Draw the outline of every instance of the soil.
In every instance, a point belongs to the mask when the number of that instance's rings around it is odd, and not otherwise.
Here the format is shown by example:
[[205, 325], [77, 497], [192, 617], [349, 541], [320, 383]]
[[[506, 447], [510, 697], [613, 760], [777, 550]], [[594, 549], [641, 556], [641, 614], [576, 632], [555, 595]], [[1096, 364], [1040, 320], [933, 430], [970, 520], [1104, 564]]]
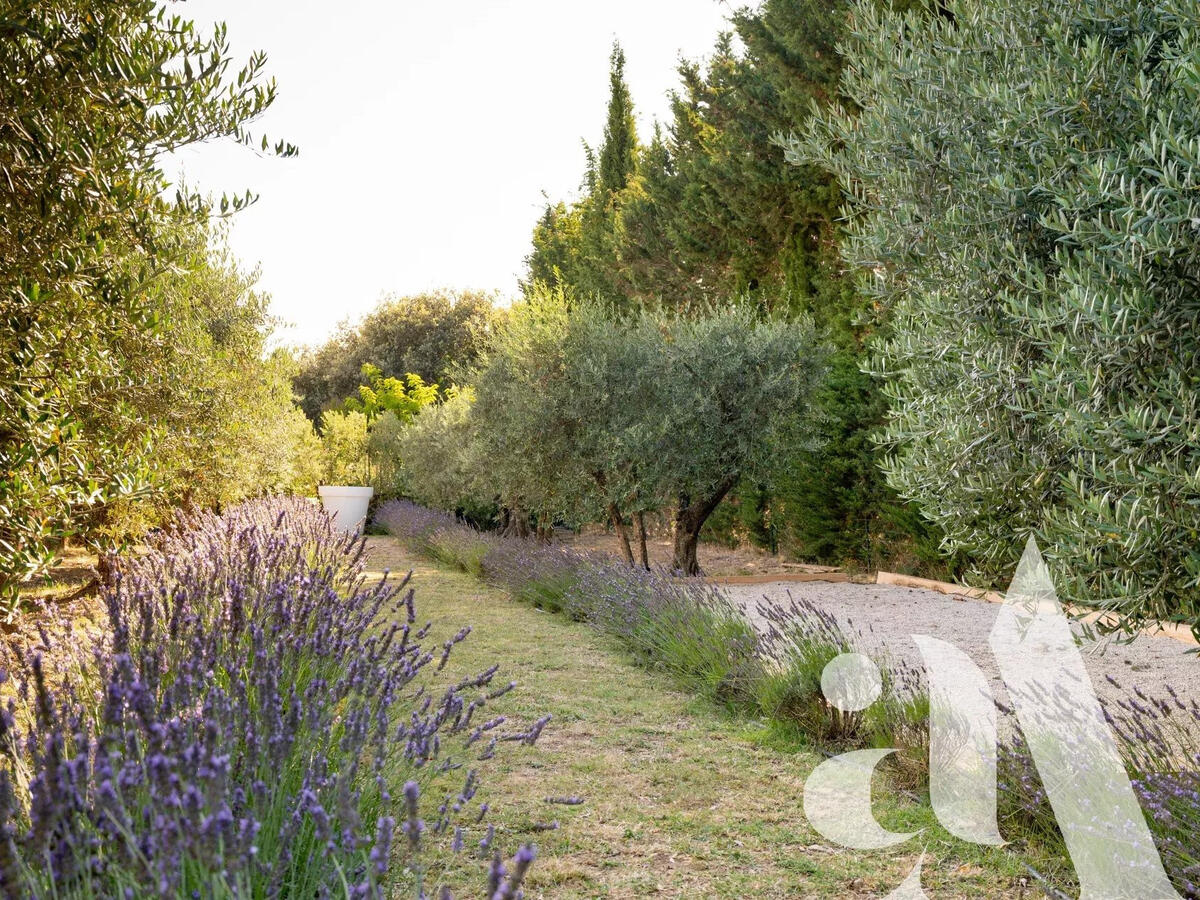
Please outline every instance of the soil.
[[[0, 628], [0, 670], [20, 677], [35, 654], [42, 654], [52, 682], [55, 674], [85, 655], [107, 629], [107, 615], [103, 603], [95, 591], [89, 589], [96, 576], [96, 557], [83, 550], [63, 550], [61, 563], [49, 571], [44, 579], [37, 580], [21, 591], [22, 603], [18, 612]], [[8, 680], [0, 690], [0, 696], [14, 684]]]
[[[732, 548], [718, 544], [702, 542], [698, 548], [698, 560], [705, 575], [713, 577], [748, 575], [760, 575], [833, 572], [838, 570], [832, 567], [789, 562], [753, 547]], [[617, 536], [612, 532], [590, 526], [578, 534], [571, 532], [555, 533], [555, 542], [579, 550], [600, 552], [619, 557], [622, 553]], [[652, 566], [670, 567], [673, 557], [673, 545], [665, 529], [660, 529], [648, 539], [648, 555]], [[635, 541], [633, 553], [638, 554], [638, 549]]]

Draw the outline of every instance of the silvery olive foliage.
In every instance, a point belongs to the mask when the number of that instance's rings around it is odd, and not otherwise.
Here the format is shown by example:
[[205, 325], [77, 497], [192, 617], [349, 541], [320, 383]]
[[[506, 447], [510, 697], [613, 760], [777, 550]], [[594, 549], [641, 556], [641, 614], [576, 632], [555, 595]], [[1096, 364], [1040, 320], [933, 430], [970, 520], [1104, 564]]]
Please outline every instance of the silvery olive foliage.
[[527, 302], [512, 310], [507, 325], [496, 334], [472, 381], [475, 399], [471, 408], [473, 456], [479, 489], [516, 515], [534, 514], [541, 522], [550, 522], [563, 514], [569, 504], [563, 475], [573, 464], [570, 434], [573, 425], [562, 409], [564, 377], [569, 363], [563, 340], [568, 328], [568, 304], [560, 292], [551, 292], [537, 302]]
[[[804, 441], [811, 430], [810, 398], [824, 376], [826, 350], [810, 322], [764, 318], [744, 303], [676, 316], [647, 309], [623, 312], [597, 300], [573, 298], [562, 290], [538, 285], [524, 303], [514, 307], [473, 379], [474, 403], [454, 414], [421, 412], [404, 458], [412, 485], [442, 482], [435, 469], [454, 459], [451, 470], [464, 472], [452, 494], [475, 492], [524, 517], [532, 514], [544, 535], [555, 522], [611, 521], [620, 531], [631, 517], [651, 510], [674, 509], [677, 528], [676, 567], [695, 575], [699, 532], [715, 508], [743, 476], [765, 477], [781, 441]], [[425, 499], [452, 508], [445, 491], [427, 492]]]
[[1200, 626], [1200, 392], [1196, 325], [1200, 302], [1200, 8], [1187, 0], [1045, 0], [947, 0], [933, 13], [892, 13], [862, 1], [854, 9], [842, 85], [846, 109], [827, 113], [802, 136], [787, 141], [792, 162], [816, 162], [838, 175], [847, 193], [848, 235], [842, 251], [888, 325], [874, 346], [873, 368], [885, 378], [890, 405], [888, 479], [944, 531], [946, 551], [966, 551], [983, 576], [994, 578], [1012, 567], [1028, 534], [1036, 534], [1064, 579], [1064, 595], [1118, 611], [1125, 622], [1173, 616]]
[[[118, 0], [100, 4], [66, 0], [10, 0], [0, 14], [0, 168], [4, 190], [0, 211], [0, 477], [0, 596], [10, 605], [19, 585], [52, 563], [54, 542], [77, 533], [111, 501], [139, 494], [152, 479], [151, 440], [136, 427], [138, 372], [127, 367], [121, 351], [127, 341], [159, 327], [161, 311], [146, 296], [155, 279], [182, 261], [172, 222], [204, 222], [212, 205], [182, 189], [169, 201], [164, 156], [203, 141], [224, 139], [290, 157], [296, 148], [251, 135], [250, 124], [274, 102], [275, 86], [265, 75], [265, 55], [256, 52], [241, 66], [234, 65], [224, 25], [205, 31], [155, 0]], [[253, 198], [222, 198], [220, 212], [240, 209]]]
[[423, 407], [408, 425], [401, 430], [397, 439], [398, 458], [406, 491], [422, 503], [441, 509], [455, 509], [469, 502], [476, 490], [478, 467], [474, 464], [472, 444], [470, 411], [474, 395], [469, 389], [449, 392], [441, 402]]

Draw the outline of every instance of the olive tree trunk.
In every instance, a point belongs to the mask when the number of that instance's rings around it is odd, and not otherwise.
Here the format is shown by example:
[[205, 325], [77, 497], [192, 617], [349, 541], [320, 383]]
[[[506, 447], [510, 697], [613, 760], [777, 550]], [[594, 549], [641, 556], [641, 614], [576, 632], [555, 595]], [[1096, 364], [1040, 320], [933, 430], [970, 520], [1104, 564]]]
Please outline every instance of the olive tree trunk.
[[610, 518], [618, 536], [623, 556], [627, 564], [631, 567], [635, 565], [628, 528], [627, 527], [616, 503], [611, 503], [609, 507]]
[[732, 476], [719, 485], [713, 492], [701, 498], [695, 498], [685, 493], [680, 493], [674, 524], [674, 549], [673, 568], [678, 573], [687, 576], [701, 575], [697, 554], [700, 533], [704, 524], [722, 500], [738, 481], [737, 476]]
[[637, 531], [640, 548], [641, 565], [646, 571], [650, 571], [650, 565], [648, 557], [648, 546], [647, 535], [643, 510], [637, 510], [636, 517]]
[[[631, 569], [634, 565], [634, 559], [628, 530], [617, 503], [614, 501], [609, 503], [608, 508], [610, 520], [617, 534], [624, 559]], [[601, 492], [605, 491], [607, 484], [607, 479], [603, 470], [596, 470], [591, 474]]]
[[504, 510], [505, 522], [501, 534], [506, 537], [528, 538], [531, 532], [528, 514], [519, 508]]

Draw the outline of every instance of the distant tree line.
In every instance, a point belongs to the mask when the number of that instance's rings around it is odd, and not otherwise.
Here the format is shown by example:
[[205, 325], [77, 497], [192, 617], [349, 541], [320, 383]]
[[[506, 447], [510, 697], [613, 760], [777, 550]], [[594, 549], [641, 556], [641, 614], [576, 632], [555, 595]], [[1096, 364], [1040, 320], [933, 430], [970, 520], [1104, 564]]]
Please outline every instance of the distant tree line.
[[479, 357], [502, 315], [493, 303], [494, 297], [481, 292], [458, 292], [441, 291], [411, 296], [386, 298], [358, 323], [343, 322], [329, 340], [302, 353], [294, 383], [305, 413], [316, 423], [323, 412], [340, 407], [365, 384], [363, 366], [371, 366], [387, 377], [419, 376], [426, 384], [437, 383], [447, 387], [471, 367]]

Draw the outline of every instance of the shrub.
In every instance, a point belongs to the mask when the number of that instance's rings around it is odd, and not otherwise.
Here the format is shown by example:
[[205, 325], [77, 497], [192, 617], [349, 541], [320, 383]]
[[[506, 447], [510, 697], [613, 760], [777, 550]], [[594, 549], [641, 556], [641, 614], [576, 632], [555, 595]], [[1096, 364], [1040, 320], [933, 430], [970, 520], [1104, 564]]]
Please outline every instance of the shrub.
[[647, 572], [607, 560], [592, 560], [580, 568], [578, 579], [564, 597], [564, 606], [580, 618], [617, 637], [643, 666], [665, 670], [706, 698], [731, 707], [742, 706], [759, 672], [758, 639], [752, 626], [719, 591], [701, 581], [677, 579], [662, 570]]
[[455, 527], [436, 530], [430, 536], [427, 542], [431, 555], [476, 577], [481, 577], [485, 575], [484, 560], [491, 550], [492, 542], [485, 536], [466, 527]]
[[587, 557], [564, 548], [548, 548], [517, 538], [494, 540], [482, 563], [487, 579], [509, 591], [516, 599], [553, 612], [563, 612], [577, 620], [583, 619], [583, 611], [567, 606], [567, 598], [578, 579], [580, 569], [585, 563]]
[[418, 505], [406, 500], [394, 500], [381, 505], [375, 514], [374, 521], [385, 528], [389, 533], [405, 542], [413, 550], [424, 553], [430, 553], [429, 540], [436, 531], [458, 527], [458, 523], [452, 514]]
[[[1137, 687], [1126, 691], [1113, 676], [1105, 676], [1112, 685], [1123, 691], [1117, 700], [1101, 699], [1105, 717], [1115, 737], [1129, 777], [1166, 870], [1176, 889], [1185, 897], [1200, 897], [1200, 854], [1195, 839], [1200, 826], [1200, 701], [1185, 701], [1169, 686], [1165, 697], [1150, 697]], [[1066, 856], [1065, 844], [1046, 791], [1023, 735], [1019, 731], [1001, 747], [999, 773], [1001, 822], [1007, 834], [1045, 845]]]
[[884, 688], [880, 699], [861, 712], [845, 712], [830, 705], [822, 692], [822, 676], [826, 666], [840, 654], [859, 652], [863, 642], [860, 631], [849, 635], [834, 616], [806, 601], [792, 599], [786, 604], [759, 604], [758, 613], [768, 622], [763, 641], [763, 653], [771, 662], [756, 685], [755, 701], [761, 714], [784, 725], [817, 743], [841, 748], [888, 747], [903, 751], [891, 761], [914, 782], [927, 771], [929, 701], [920, 673], [906, 665], [886, 662], [880, 666]]
[[[1195, 838], [1200, 831], [1200, 701], [1184, 701], [1173, 688], [1168, 685], [1166, 697], [1150, 697], [1136, 687], [1106, 709], [1106, 716], [1119, 741], [1134, 788], [1155, 838], [1166, 869], [1176, 886], [1186, 896], [1200, 896], [1200, 846]], [[1109, 679], [1115, 686], [1121, 687], [1110, 675]]]
[[398, 434], [394, 448], [399, 461], [404, 495], [425, 506], [453, 511], [463, 519], [482, 529], [497, 524], [500, 510], [487, 487], [489, 464], [480, 458], [473, 442], [472, 425], [469, 416], [473, 395], [469, 390], [459, 391], [451, 388], [440, 403], [424, 407]]
[[321, 419], [322, 463], [322, 483], [328, 485], [367, 485], [371, 483], [368, 450], [368, 424], [366, 416], [360, 412], [326, 412]]
[[371, 473], [371, 485], [374, 489], [374, 501], [380, 502], [400, 496], [404, 488], [403, 469], [401, 462], [401, 442], [405, 424], [392, 410], [385, 410], [370, 425], [367, 438], [367, 452]]
[[[329, 896], [382, 897], [393, 847], [397, 787], [403, 783], [409, 868], [420, 883], [419, 845], [444, 836], [475, 794], [476, 776], [472, 770], [426, 830], [417, 817], [420, 789], [439, 785], [472, 756], [489, 757], [499, 739], [535, 742], [546, 720], [521, 733], [500, 735], [503, 716], [477, 725], [475, 712], [512, 686], [492, 689], [498, 666], [444, 687], [441, 671], [466, 629], [436, 649], [425, 646], [429, 627], [417, 628], [413, 592], [389, 579], [368, 588], [360, 578], [362, 544], [333, 531], [327, 516], [305, 501], [261, 502], [196, 517], [137, 559], [125, 560], [105, 597], [110, 627], [90, 671], [53, 688], [38, 656], [21, 688], [30, 706], [11, 704], [0, 720], [0, 740], [8, 759], [0, 771], [0, 882], [9, 896], [43, 897], [200, 896], [215, 898]], [[511, 878], [519, 882], [529, 861], [524, 850]]]

